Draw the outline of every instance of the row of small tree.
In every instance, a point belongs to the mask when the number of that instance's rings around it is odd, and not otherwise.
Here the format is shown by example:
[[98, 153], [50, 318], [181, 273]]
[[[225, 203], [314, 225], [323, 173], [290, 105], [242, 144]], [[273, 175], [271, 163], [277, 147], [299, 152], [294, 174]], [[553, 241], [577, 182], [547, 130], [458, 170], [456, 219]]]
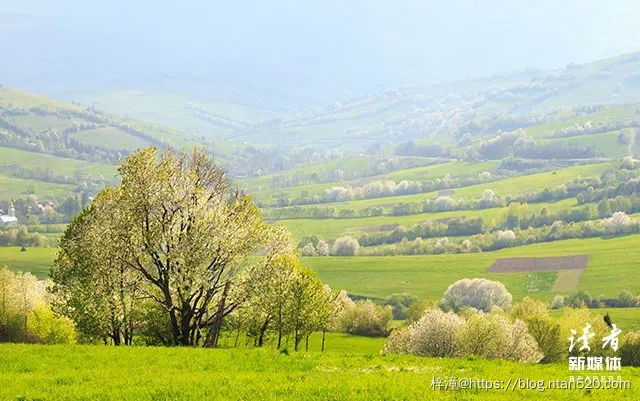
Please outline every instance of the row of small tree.
[[417, 238], [411, 241], [403, 239], [396, 243], [380, 245], [374, 248], [361, 247], [358, 254], [370, 256], [407, 255], [457, 253], [470, 253], [488, 251], [534, 243], [547, 242], [569, 239], [616, 235], [621, 235], [640, 232], [640, 219], [630, 217], [625, 212], [616, 212], [610, 217], [605, 219], [593, 220], [575, 223], [554, 222], [551, 226], [545, 226], [538, 229], [516, 230], [498, 230], [466, 237], [451, 238], [443, 237], [428, 239]]

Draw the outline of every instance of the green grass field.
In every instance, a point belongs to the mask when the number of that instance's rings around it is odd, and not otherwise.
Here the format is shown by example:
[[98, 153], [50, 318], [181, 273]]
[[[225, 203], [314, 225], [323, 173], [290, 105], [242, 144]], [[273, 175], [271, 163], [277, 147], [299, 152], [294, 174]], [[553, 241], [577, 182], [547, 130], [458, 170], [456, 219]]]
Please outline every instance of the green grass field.
[[[350, 184], [355, 185], [374, 180], [390, 179], [392, 176], [396, 179], [412, 179], [418, 176], [424, 176], [433, 169], [432, 174], [439, 174], [438, 171], [442, 172], [443, 165], [451, 163], [441, 163], [441, 159], [428, 157], [406, 156], [383, 157], [382, 160], [390, 159], [405, 165], [415, 165], [420, 167], [404, 168], [399, 168], [388, 173], [376, 175], [370, 175], [371, 166], [380, 161], [366, 156], [353, 156], [322, 163], [319, 163], [287, 170], [282, 172], [238, 180], [240, 186], [254, 192], [259, 192], [261, 196], [268, 198], [270, 191], [274, 193], [292, 191], [298, 193], [305, 189], [310, 191], [315, 190], [319, 191], [333, 186]], [[355, 172], [360, 178], [315, 184], [298, 185], [293, 187], [279, 190], [271, 190], [271, 182], [276, 177], [284, 177], [291, 178], [297, 175], [310, 175], [314, 173], [330, 172], [338, 169], [349, 172]], [[478, 168], [485, 168], [481, 164]], [[444, 172], [441, 176], [448, 174]]]
[[57, 253], [57, 248], [27, 248], [26, 252], [21, 252], [19, 247], [0, 247], [0, 267], [5, 265], [14, 270], [31, 272], [40, 279], [48, 277], [49, 270]]
[[37, 180], [15, 178], [0, 174], [0, 199], [8, 199], [20, 197], [25, 197], [26, 195], [33, 194], [37, 195], [40, 200], [45, 199], [52, 199], [61, 196], [67, 196], [74, 193], [75, 185], [54, 183]]
[[615, 158], [621, 158], [627, 155], [626, 149], [617, 143], [617, 138], [621, 131], [611, 131], [609, 132], [563, 138], [546, 139], [539, 142], [544, 144], [555, 143], [560, 143], [572, 146], [592, 146], [600, 153], [605, 156]]
[[[602, 316], [609, 314], [613, 322], [617, 324], [618, 327], [624, 331], [640, 330], [640, 307], [634, 307], [630, 308], [603, 308], [589, 309], [593, 313]], [[551, 310], [550, 315], [555, 318], [562, 316], [563, 312], [562, 308], [557, 310]]]
[[81, 142], [91, 145], [98, 146], [104, 146], [115, 150], [124, 149], [131, 151], [144, 147], [151, 146], [151, 143], [145, 140], [122, 131], [113, 127], [101, 127], [93, 129], [84, 130], [74, 134], [73, 137]]
[[487, 273], [486, 269], [498, 258], [582, 255], [589, 255], [588, 265], [581, 277], [579, 288], [596, 296], [603, 295], [615, 297], [624, 289], [636, 294], [640, 293], [640, 250], [637, 246], [640, 235], [631, 235], [623, 237], [568, 240], [523, 246], [492, 252], [466, 254], [382, 257], [306, 257], [303, 261], [317, 271], [323, 280], [334, 288], [345, 289], [352, 294], [374, 297], [386, 297], [393, 293], [407, 292], [424, 299], [439, 300], [449, 285], [462, 278], [484, 277], [503, 282], [517, 301], [528, 295], [545, 300], [550, 300], [556, 294], [546, 285], [531, 287], [529, 273]]
[[81, 107], [72, 103], [61, 101], [47, 97], [25, 92], [20, 90], [2, 86], [0, 89], [0, 107], [5, 107], [10, 106], [20, 108], [28, 108], [39, 107], [55, 109], [65, 108], [78, 111], [82, 109]]
[[41, 168], [48, 169], [58, 174], [65, 175], [72, 175], [76, 173], [93, 177], [103, 175], [107, 179], [113, 178], [116, 173], [115, 167], [111, 165], [100, 163], [95, 163], [40, 153], [26, 151], [12, 148], [0, 147], [0, 166], [7, 166], [18, 165], [21, 167], [29, 169]]
[[138, 401], [157, 400], [395, 400], [441, 399], [462, 400], [516, 400], [533, 398], [547, 400], [612, 400], [640, 398], [640, 368], [625, 367], [615, 375], [630, 383], [630, 388], [617, 390], [605, 389], [594, 390], [558, 389], [543, 391], [531, 389], [454, 390], [431, 389], [432, 378], [482, 379], [501, 382], [502, 387], [510, 386], [519, 380], [544, 381], [568, 380], [575, 373], [569, 371], [566, 364], [532, 365], [472, 358], [424, 358], [411, 356], [381, 355], [368, 349], [353, 348], [345, 352], [291, 352], [287, 355], [271, 349], [217, 349], [81, 346], [47, 346], [2, 344], [0, 351], [0, 400], [17, 400], [67, 401], [76, 400], [133, 400]]
[[[456, 199], [472, 199], [480, 197], [486, 188], [494, 191], [496, 195], [505, 196], [509, 195], [516, 196], [529, 191], [539, 191], [545, 188], [553, 188], [559, 185], [568, 183], [578, 176], [585, 178], [598, 176], [608, 168], [612, 167], [610, 163], [599, 163], [595, 164], [574, 166], [547, 172], [529, 175], [521, 176], [454, 189], [451, 198]], [[342, 208], [348, 208], [360, 210], [367, 207], [391, 205], [396, 203], [420, 201], [438, 196], [438, 190], [434, 192], [377, 198], [308, 206], [308, 207], [327, 206], [333, 207], [338, 210]]]
[[583, 125], [589, 121], [593, 124], [617, 121], [627, 118], [635, 117], [635, 113], [633, 107], [622, 107], [605, 110], [590, 114], [575, 117], [561, 121], [533, 126], [525, 129], [525, 133], [529, 136], [534, 137], [542, 137], [553, 132], [576, 124]]
[[[288, 197], [295, 198], [300, 196], [305, 191], [311, 194], [321, 194], [327, 189], [337, 186], [361, 186], [368, 182], [383, 180], [392, 180], [398, 182], [405, 180], [425, 181], [444, 177], [449, 174], [453, 177], [474, 175], [485, 171], [492, 172], [498, 167], [499, 162], [492, 161], [478, 163], [460, 162], [448, 162], [398, 170], [389, 173], [351, 180], [314, 184], [300, 185], [285, 189], [274, 190], [270, 189], [271, 176], [258, 179], [240, 180], [240, 185], [259, 192], [255, 194], [257, 199], [268, 202], [280, 197]], [[309, 169], [297, 169], [294, 171], [310, 173]], [[357, 168], [363, 169], [367, 166], [359, 162]], [[290, 172], [286, 176], [291, 176]]]
[[[310, 219], [290, 219], [278, 220], [274, 222], [286, 226], [295, 238], [299, 240], [305, 235], [314, 234], [326, 239], [334, 239], [343, 235], [358, 235], [365, 227], [376, 227], [386, 224], [398, 224], [409, 227], [427, 220], [433, 220], [446, 218], [465, 217], [469, 218], [481, 216], [486, 224], [490, 225], [499, 222], [506, 208], [491, 208], [490, 209], [453, 211], [434, 213], [425, 213], [396, 216], [387, 215], [362, 218], [334, 219], [324, 219], [320, 220]], [[551, 213], [578, 205], [574, 197], [556, 202], [531, 204], [528, 205], [528, 213], [539, 213], [541, 209], [546, 207]]]

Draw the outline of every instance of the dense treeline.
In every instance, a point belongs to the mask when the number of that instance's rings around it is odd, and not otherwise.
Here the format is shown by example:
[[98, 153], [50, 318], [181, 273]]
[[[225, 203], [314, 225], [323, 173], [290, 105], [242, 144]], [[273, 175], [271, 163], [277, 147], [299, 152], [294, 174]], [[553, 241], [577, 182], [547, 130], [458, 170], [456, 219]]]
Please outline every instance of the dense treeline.
[[551, 304], [551, 309], [557, 309], [565, 306], [575, 308], [621, 308], [636, 307], [640, 306], [640, 296], [634, 296], [630, 291], [622, 291], [617, 298], [607, 297], [603, 295], [596, 297], [592, 297], [587, 291], [577, 291], [566, 296], [558, 295], [555, 296]]
[[61, 197], [51, 200], [40, 201], [36, 195], [32, 194], [25, 197], [15, 198], [11, 200], [0, 200], [0, 210], [6, 212], [13, 206], [18, 222], [25, 225], [51, 224], [64, 223], [68, 222], [90, 203], [92, 198], [91, 194], [96, 192], [98, 188], [88, 188], [85, 186], [83, 191], [77, 194]]
[[551, 143], [541, 143], [527, 136], [521, 128], [517, 130], [500, 134], [492, 138], [482, 141], [478, 145], [474, 145], [466, 152], [466, 159], [473, 160], [487, 159], [494, 160], [503, 159], [509, 157], [515, 157], [528, 159], [551, 160], [574, 159], [584, 159], [595, 158], [601, 156], [595, 147], [590, 145], [586, 146], [560, 141], [555, 141]]
[[499, 180], [514, 175], [507, 171], [503, 170], [493, 172], [485, 171], [478, 174], [457, 176], [448, 174], [443, 177], [425, 181], [407, 180], [396, 181], [390, 180], [375, 180], [359, 186], [335, 186], [325, 190], [324, 193], [313, 195], [304, 190], [298, 198], [278, 197], [270, 206], [260, 202], [261, 207], [271, 206], [276, 207], [282, 207], [300, 205], [320, 204], [353, 200], [378, 198], [449, 190]]
[[410, 241], [405, 238], [396, 243], [382, 245], [371, 248], [362, 247], [359, 251], [359, 255], [373, 256], [436, 254], [457, 253], [467, 253], [489, 251], [535, 243], [555, 241], [568, 239], [585, 238], [613, 235], [621, 235], [640, 232], [640, 219], [634, 219], [628, 216], [623, 212], [616, 212], [610, 218], [576, 223], [565, 223], [561, 221], [554, 222], [551, 226], [547, 226], [537, 229], [531, 228], [524, 230], [517, 229], [511, 230], [500, 230], [479, 234], [466, 238], [458, 238], [454, 241], [446, 237], [439, 237], [431, 239], [423, 239], [419, 237], [414, 240]]
[[488, 226], [481, 217], [461, 217], [437, 220], [427, 220], [408, 228], [399, 226], [389, 231], [377, 231], [363, 234], [358, 240], [362, 246], [372, 246], [399, 242], [404, 239], [413, 240], [417, 238], [433, 238], [438, 237], [472, 235], [504, 229], [517, 229], [539, 228], [552, 225], [555, 221], [570, 223], [587, 221], [610, 217], [616, 212], [631, 214], [640, 212], [640, 196], [634, 194], [628, 197], [619, 196], [613, 199], [607, 199], [600, 202], [597, 206], [590, 205], [551, 212], [545, 207], [538, 213], [528, 213], [526, 204], [512, 203], [507, 208], [498, 223]]
[[22, 226], [5, 228], [0, 229], [0, 246], [38, 247], [44, 247], [52, 245], [52, 242], [45, 236], [38, 233], [30, 233], [25, 225], [20, 225]]

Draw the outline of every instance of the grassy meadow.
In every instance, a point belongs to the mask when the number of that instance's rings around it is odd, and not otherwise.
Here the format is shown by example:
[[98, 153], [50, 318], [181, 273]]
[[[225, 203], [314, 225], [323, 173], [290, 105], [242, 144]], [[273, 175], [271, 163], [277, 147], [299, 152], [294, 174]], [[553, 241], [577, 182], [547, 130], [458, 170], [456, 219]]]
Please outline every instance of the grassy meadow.
[[292, 352], [288, 354], [268, 349], [213, 349], [137, 347], [67, 346], [0, 345], [0, 399], [15, 400], [69, 401], [74, 400], [237, 400], [402, 400], [433, 399], [516, 400], [533, 398], [547, 400], [615, 400], [640, 398], [640, 368], [626, 368], [619, 374], [622, 379], [631, 383], [631, 388], [618, 390], [592, 389], [578, 390], [492, 389], [448, 390], [431, 388], [432, 378], [482, 379], [502, 382], [502, 387], [518, 379], [534, 381], [569, 380], [571, 375], [565, 364], [531, 365], [503, 361], [476, 359], [428, 358], [400, 355], [383, 355], [371, 351], [374, 347], [354, 348], [339, 352], [330, 351], [333, 338], [328, 338], [328, 351]]
[[76, 174], [87, 175], [94, 177], [102, 175], [107, 179], [113, 178], [116, 173], [115, 166], [101, 163], [90, 162], [40, 153], [32, 152], [4, 147], [0, 147], [0, 166], [7, 166], [18, 165], [23, 168], [32, 169], [38, 168], [49, 169], [59, 174], [70, 175]]
[[29, 272], [42, 280], [48, 276], [50, 268], [57, 253], [57, 248], [29, 248], [25, 251], [21, 252], [20, 247], [0, 247], [0, 266], [6, 265], [13, 270]]
[[505, 273], [487, 273], [486, 269], [498, 258], [589, 255], [588, 264], [580, 279], [579, 289], [587, 291], [594, 296], [604, 295], [615, 297], [622, 291], [627, 290], [635, 294], [640, 293], [640, 263], [640, 249], [636, 246], [640, 241], [640, 234], [612, 238], [578, 239], [536, 244], [483, 253], [412, 256], [374, 257], [305, 257], [303, 261], [317, 271], [322, 279], [335, 288], [346, 288], [351, 294], [381, 298], [387, 297], [393, 293], [408, 292], [422, 299], [439, 300], [450, 284], [465, 277], [483, 277], [503, 282], [516, 300], [531, 296], [550, 301], [556, 293], [551, 290], [549, 280], [541, 280], [531, 272]]
[[[276, 220], [275, 223], [285, 225], [296, 239], [300, 239], [305, 235], [312, 233], [327, 239], [334, 239], [343, 235], [357, 235], [366, 228], [374, 228], [388, 224], [398, 224], [409, 227], [427, 220], [433, 220], [462, 217], [482, 217], [487, 225], [499, 222], [507, 208], [490, 208], [479, 210], [466, 210], [413, 214], [397, 216], [387, 215], [358, 218], [324, 219], [320, 220], [312, 219], [288, 219]], [[541, 209], [546, 208], [551, 212], [559, 211], [577, 206], [575, 198], [570, 198], [555, 202], [529, 204], [527, 209], [529, 213], [539, 213]]]
[[[479, 198], [486, 189], [491, 189], [498, 195], [504, 197], [508, 195], [515, 196], [531, 191], [535, 191], [544, 188], [553, 188], [559, 185], [570, 183], [574, 178], [579, 177], [585, 178], [598, 176], [612, 165], [608, 163], [596, 163], [593, 164], [574, 166], [541, 173], [507, 178], [501, 180], [463, 187], [464, 188], [453, 189], [453, 194], [449, 196], [454, 199], [470, 199]], [[358, 210], [375, 206], [385, 206], [403, 202], [413, 202], [438, 197], [439, 190], [434, 192], [397, 196], [393, 196], [324, 204], [321, 206], [330, 206], [338, 210], [345, 207]], [[310, 205], [307, 207], [313, 207], [318, 205]]]

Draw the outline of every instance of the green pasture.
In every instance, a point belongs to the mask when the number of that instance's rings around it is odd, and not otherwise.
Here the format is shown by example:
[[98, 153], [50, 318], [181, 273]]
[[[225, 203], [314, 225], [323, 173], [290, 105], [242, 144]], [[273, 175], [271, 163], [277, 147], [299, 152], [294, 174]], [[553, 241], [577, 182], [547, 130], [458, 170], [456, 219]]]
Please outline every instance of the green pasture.
[[429, 180], [433, 180], [450, 175], [453, 177], [474, 175], [485, 171], [492, 172], [498, 167], [499, 162], [493, 161], [474, 163], [459, 161], [455, 162], [449, 162], [398, 170], [389, 173], [345, 181], [314, 184], [308, 184], [295, 186], [290, 188], [270, 190], [270, 181], [262, 181], [262, 185], [257, 188], [264, 188], [259, 192], [255, 193], [256, 198], [260, 200], [269, 202], [277, 198], [296, 198], [301, 196], [304, 191], [311, 195], [321, 194], [327, 189], [337, 186], [350, 186], [354, 187], [361, 186], [369, 182], [378, 181], [391, 180], [397, 182], [404, 180], [424, 181]]
[[29, 272], [41, 279], [47, 278], [51, 266], [57, 254], [57, 248], [28, 248], [23, 252], [20, 251], [21, 247], [0, 247], [0, 266], [7, 266], [11, 269], [17, 271], [24, 271]]
[[125, 149], [129, 151], [133, 151], [139, 148], [151, 146], [151, 143], [143, 139], [113, 127], [107, 126], [108, 127], [103, 127], [86, 130], [83, 130], [73, 134], [74, 138], [86, 144], [97, 146], [102, 146], [116, 150]]
[[47, 97], [25, 92], [23, 91], [6, 87], [0, 85], [0, 107], [6, 107], [10, 106], [16, 108], [26, 108], [41, 107], [51, 109], [70, 109], [78, 111], [81, 110], [81, 107], [71, 103], [57, 100]]
[[[630, 308], [601, 308], [589, 309], [593, 313], [602, 316], [609, 315], [613, 323], [614, 323], [624, 332], [633, 330], [640, 331], [640, 307], [632, 307]], [[557, 318], [561, 317], [563, 313], [563, 309], [559, 309], [555, 310], [550, 310], [550, 316]]]
[[0, 166], [11, 166], [16, 165], [28, 169], [37, 169], [35, 168], [49, 169], [57, 174], [66, 175], [73, 175], [77, 173], [82, 175], [94, 177], [102, 175], [107, 179], [114, 177], [116, 173], [115, 167], [111, 165], [101, 163], [97, 163], [62, 157], [46, 154], [21, 150], [12, 148], [0, 147]]
[[543, 137], [557, 130], [560, 130], [576, 124], [583, 125], [591, 120], [592, 124], [609, 122], [622, 120], [626, 118], [630, 118], [635, 117], [635, 110], [631, 107], [620, 107], [575, 117], [570, 118], [562, 121], [537, 125], [525, 129], [525, 133], [531, 137]]
[[109, 401], [204, 400], [409, 400], [428, 399], [519, 400], [523, 399], [566, 400], [596, 399], [600, 401], [640, 398], [640, 368], [624, 367], [619, 375], [631, 385], [626, 389], [554, 389], [543, 391], [532, 389], [459, 389], [455, 390], [433, 389], [430, 384], [434, 378], [458, 378], [500, 381], [503, 387], [516, 380], [545, 381], [567, 380], [576, 373], [569, 371], [566, 364], [536, 365], [475, 358], [426, 358], [402, 355], [381, 355], [377, 352], [363, 351], [355, 347], [343, 353], [310, 351], [282, 353], [272, 349], [222, 349], [82, 346], [49, 346], [2, 344], [0, 350], [0, 399], [56, 401], [95, 400]]
[[0, 174], [0, 199], [8, 199], [22, 197], [31, 194], [37, 195], [39, 199], [51, 199], [62, 196], [67, 196], [74, 193], [76, 185], [54, 183], [36, 180], [16, 178]]
[[[539, 191], [545, 188], [551, 188], [570, 182], [577, 177], [593, 177], [598, 176], [608, 168], [612, 167], [610, 163], [598, 163], [594, 164], [574, 166], [542, 173], [507, 178], [502, 180], [453, 189], [453, 194], [449, 196], [454, 199], [472, 199], [480, 197], [485, 189], [490, 189], [500, 196], [515, 196], [530, 191]], [[359, 200], [318, 205], [309, 205], [305, 207], [331, 206], [339, 210], [342, 208], [361, 209], [376, 206], [389, 206], [397, 203], [408, 202], [414, 202], [437, 197], [439, 190], [434, 192]]]
[[304, 262], [316, 270], [322, 280], [337, 289], [346, 289], [350, 294], [381, 298], [387, 297], [393, 293], [409, 292], [422, 299], [439, 300], [450, 284], [462, 278], [483, 277], [503, 282], [517, 301], [530, 295], [550, 302], [555, 294], [548, 285], [548, 280], [542, 279], [540, 284], [532, 285], [531, 272], [513, 273], [487, 273], [486, 269], [498, 258], [588, 255], [589, 261], [580, 281], [579, 288], [595, 296], [617, 297], [621, 291], [627, 290], [640, 295], [640, 249], [637, 245], [640, 240], [640, 234], [621, 237], [567, 240], [523, 246], [484, 253], [381, 257], [305, 257]]
[[596, 149], [598, 153], [608, 157], [617, 158], [621, 158], [628, 155], [625, 147], [618, 144], [617, 139], [621, 131], [617, 130], [603, 133], [576, 136], [564, 138], [557, 138], [541, 140], [540, 143], [547, 144], [552, 143], [563, 144], [571, 146], [580, 147], [590, 146]]
[[[327, 239], [334, 239], [343, 235], [359, 235], [365, 227], [378, 227], [385, 224], [398, 224], [409, 227], [427, 220], [462, 217], [482, 217], [487, 225], [499, 222], [507, 208], [492, 208], [488, 209], [451, 211], [446, 212], [413, 214], [397, 216], [387, 215], [371, 217], [340, 219], [285, 219], [274, 222], [286, 226], [295, 238], [299, 240], [305, 235], [314, 234]], [[528, 213], [539, 213], [541, 209], [546, 207], [551, 213], [577, 206], [577, 202], [573, 197], [556, 202], [528, 204]]]

